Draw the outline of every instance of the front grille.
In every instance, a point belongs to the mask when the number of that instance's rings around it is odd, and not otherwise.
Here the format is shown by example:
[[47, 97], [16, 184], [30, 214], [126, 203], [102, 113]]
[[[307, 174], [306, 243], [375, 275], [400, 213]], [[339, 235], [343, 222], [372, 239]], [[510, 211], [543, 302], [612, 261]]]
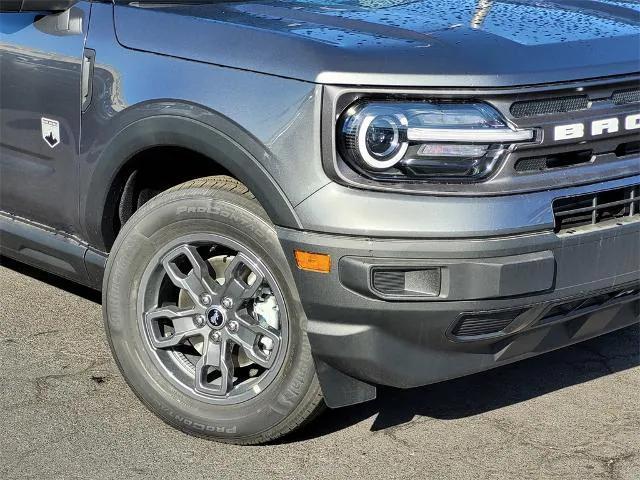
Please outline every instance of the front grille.
[[[579, 166], [596, 162], [600, 159], [610, 155], [614, 155], [619, 158], [640, 154], [640, 141], [629, 141], [617, 144], [609, 142], [609, 146], [598, 146], [592, 142], [589, 146], [595, 145], [598, 150], [586, 149], [579, 149], [557, 153], [552, 153], [544, 155], [529, 156], [517, 159], [514, 164], [514, 170], [518, 173], [543, 172], [547, 170]], [[584, 145], [576, 146], [577, 147], [584, 147]]]
[[575, 228], [587, 225], [595, 225], [609, 220], [620, 219], [627, 217], [638, 216], [640, 212], [640, 189], [638, 185], [634, 186], [577, 196], [558, 199], [553, 202], [553, 209], [556, 233], [573, 233]]
[[569, 167], [589, 163], [593, 160], [594, 155], [592, 150], [582, 150], [570, 152], [560, 153], [550, 155], [535, 157], [522, 158], [517, 161], [514, 167], [517, 172], [521, 172], [544, 171], [549, 169]]
[[[545, 115], [549, 115], [586, 110], [591, 107], [589, 99], [587, 95], [574, 95], [555, 98], [548, 98], [516, 102], [511, 105], [510, 111], [514, 118], [524, 118]], [[640, 102], [640, 89], [636, 88], [629, 88], [615, 91], [609, 98], [601, 99], [604, 101], [609, 101], [615, 105], [623, 105]]]
[[617, 91], [612, 95], [612, 102], [617, 105], [622, 105], [632, 103], [640, 102], [640, 89], [635, 88], [633, 89], [629, 89]]
[[631, 141], [633, 142], [628, 142], [620, 144], [616, 149], [614, 153], [618, 157], [622, 157], [632, 155], [638, 155], [640, 152], [640, 141]]
[[580, 96], [570, 96], [558, 98], [553, 98], [516, 102], [511, 105], [510, 111], [514, 118], [522, 118], [534, 116], [545, 115], [584, 110], [589, 109], [589, 100], [585, 94]]

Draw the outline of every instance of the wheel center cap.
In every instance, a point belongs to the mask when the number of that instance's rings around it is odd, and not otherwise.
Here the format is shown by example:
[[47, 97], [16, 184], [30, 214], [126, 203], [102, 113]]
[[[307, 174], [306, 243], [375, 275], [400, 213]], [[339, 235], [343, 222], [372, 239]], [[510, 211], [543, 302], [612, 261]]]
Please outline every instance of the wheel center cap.
[[226, 323], [226, 319], [224, 314], [221, 309], [213, 307], [215, 308], [210, 308], [207, 312], [207, 322], [209, 326], [213, 329], [219, 329], [223, 327]]

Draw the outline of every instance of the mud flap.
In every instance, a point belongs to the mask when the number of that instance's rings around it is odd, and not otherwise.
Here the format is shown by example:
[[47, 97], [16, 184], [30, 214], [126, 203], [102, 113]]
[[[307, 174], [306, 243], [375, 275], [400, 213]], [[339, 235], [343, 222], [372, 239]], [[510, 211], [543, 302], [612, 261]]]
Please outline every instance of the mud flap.
[[331, 408], [337, 408], [365, 402], [376, 399], [376, 387], [372, 385], [349, 376], [337, 370], [314, 356], [316, 369], [326, 404]]

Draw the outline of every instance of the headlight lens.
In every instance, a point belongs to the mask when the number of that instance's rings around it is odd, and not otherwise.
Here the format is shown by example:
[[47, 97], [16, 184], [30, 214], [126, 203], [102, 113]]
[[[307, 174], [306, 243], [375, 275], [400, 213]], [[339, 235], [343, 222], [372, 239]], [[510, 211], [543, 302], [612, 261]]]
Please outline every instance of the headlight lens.
[[339, 121], [338, 130], [338, 142], [340, 153], [347, 162], [361, 173], [384, 180], [477, 181], [489, 175], [507, 148], [514, 143], [533, 141], [534, 130], [516, 130], [510, 127], [491, 106], [480, 103], [386, 102], [363, 102], [355, 105], [348, 109]]
[[375, 171], [384, 171], [396, 165], [404, 156], [408, 147], [406, 136], [408, 124], [406, 117], [395, 108], [382, 105], [369, 105], [346, 119], [343, 129], [345, 135], [344, 139], [349, 150], [354, 153], [351, 159], [364, 169]]

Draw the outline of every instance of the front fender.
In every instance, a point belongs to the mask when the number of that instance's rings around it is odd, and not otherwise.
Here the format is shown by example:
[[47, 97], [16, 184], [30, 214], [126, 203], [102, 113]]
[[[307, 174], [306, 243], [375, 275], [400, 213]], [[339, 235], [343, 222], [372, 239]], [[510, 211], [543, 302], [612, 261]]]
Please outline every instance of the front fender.
[[[81, 213], [81, 218], [84, 222], [87, 239], [91, 245], [102, 250], [107, 250], [104, 233], [110, 220], [105, 212], [110, 192], [119, 172], [135, 154], [152, 147], [169, 146], [187, 148], [212, 159], [212, 170], [214, 161], [241, 181], [252, 191], [273, 222], [277, 225], [300, 228], [301, 224], [290, 202], [282, 190], [262, 164], [256, 159], [256, 153], [261, 151], [261, 155], [270, 155], [258, 143], [236, 126], [219, 118], [218, 123], [227, 123], [225, 130], [231, 134], [213, 126], [191, 118], [175, 115], [155, 115], [142, 118], [131, 123], [121, 130], [107, 145], [97, 159], [86, 189], [79, 203], [85, 208]], [[237, 138], [242, 138], [249, 147], [239, 144]]]

